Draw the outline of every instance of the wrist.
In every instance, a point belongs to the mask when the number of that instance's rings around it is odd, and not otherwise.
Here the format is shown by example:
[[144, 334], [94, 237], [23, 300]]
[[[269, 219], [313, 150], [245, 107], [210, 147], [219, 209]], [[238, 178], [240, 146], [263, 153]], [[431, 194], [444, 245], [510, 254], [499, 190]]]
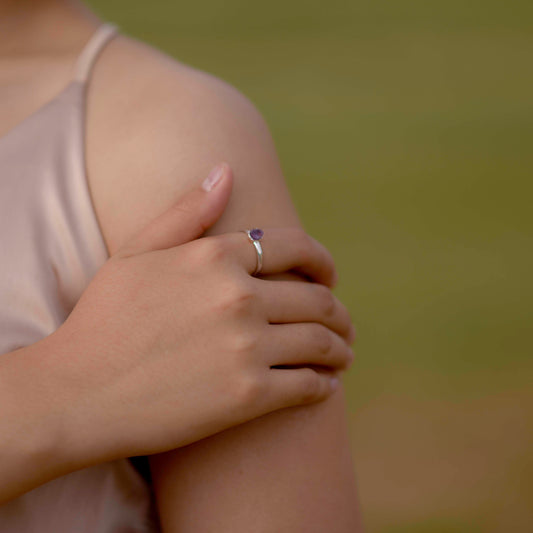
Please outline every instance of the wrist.
[[2, 481], [0, 492], [0, 503], [22, 494], [48, 481], [84, 466], [83, 453], [74, 452], [68, 445], [69, 439], [65, 439], [65, 430], [68, 425], [68, 405], [62, 402], [62, 394], [57, 389], [53, 365], [55, 344], [47, 337], [38, 342], [3, 355], [0, 359], [0, 453], [0, 477]]
[[49, 436], [49, 445], [55, 455], [64, 458], [65, 465], [72, 471], [118, 458], [116, 451], [111, 449], [112, 439], [111, 427], [107, 436], [104, 429], [112, 424], [106, 424], [105, 408], [100, 399], [98, 374], [103, 373], [103, 368], [99, 373], [93, 364], [92, 342], [72, 333], [62, 326], [44, 340], [45, 349], [48, 354], [48, 395], [54, 398], [50, 405], [50, 409], [53, 414], [53, 435]]

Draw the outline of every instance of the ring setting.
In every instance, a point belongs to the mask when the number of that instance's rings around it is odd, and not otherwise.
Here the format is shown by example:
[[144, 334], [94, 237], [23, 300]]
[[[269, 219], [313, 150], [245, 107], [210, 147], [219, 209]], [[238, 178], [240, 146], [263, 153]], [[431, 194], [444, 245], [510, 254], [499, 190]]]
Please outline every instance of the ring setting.
[[264, 231], [258, 228], [254, 228], [250, 230], [244, 230], [250, 240], [254, 246], [257, 253], [257, 259], [255, 271], [251, 274], [254, 275], [260, 273], [262, 269], [263, 257], [263, 253], [261, 245], [259, 241], [264, 236]]

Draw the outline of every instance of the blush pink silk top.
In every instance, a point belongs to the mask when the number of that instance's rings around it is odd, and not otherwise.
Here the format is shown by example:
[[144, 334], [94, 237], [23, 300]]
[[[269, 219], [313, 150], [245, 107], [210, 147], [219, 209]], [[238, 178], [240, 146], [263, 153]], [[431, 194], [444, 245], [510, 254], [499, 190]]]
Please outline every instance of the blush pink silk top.
[[[117, 32], [116, 26], [106, 23], [100, 26], [85, 46], [77, 60], [72, 81], [55, 97], [0, 138], [0, 355], [34, 343], [53, 332], [63, 323], [91, 279], [109, 256], [94, 210], [86, 176], [84, 142], [86, 88], [92, 65], [105, 45]], [[149, 478], [134, 460], [124, 459], [88, 467], [50, 481], [0, 506], [0, 533], [130, 533], [159, 531], [154, 497]]]

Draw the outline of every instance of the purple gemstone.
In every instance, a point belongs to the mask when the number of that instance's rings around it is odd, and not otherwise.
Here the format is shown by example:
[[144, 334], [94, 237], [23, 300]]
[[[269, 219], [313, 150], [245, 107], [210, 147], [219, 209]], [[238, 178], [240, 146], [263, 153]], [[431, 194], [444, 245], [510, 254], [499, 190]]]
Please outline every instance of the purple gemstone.
[[250, 236], [255, 240], [259, 240], [264, 234], [263, 230], [257, 228], [250, 230]]

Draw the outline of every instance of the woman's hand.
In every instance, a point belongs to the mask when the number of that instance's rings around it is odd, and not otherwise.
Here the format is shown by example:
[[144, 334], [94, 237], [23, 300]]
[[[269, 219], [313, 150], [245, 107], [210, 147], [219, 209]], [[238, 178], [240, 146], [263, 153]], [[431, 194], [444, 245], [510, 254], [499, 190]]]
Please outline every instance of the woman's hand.
[[349, 313], [327, 286], [335, 285], [336, 274], [332, 258], [326, 248], [298, 228], [266, 228], [261, 242], [264, 253], [262, 274], [271, 274], [296, 268], [315, 282], [264, 280], [251, 275], [255, 268], [256, 253], [244, 232], [197, 238], [221, 216], [230, 197], [232, 180], [230, 167], [224, 163], [220, 180], [210, 192], [197, 186], [121, 248], [99, 270], [64, 323], [53, 333], [57, 347], [52, 363], [59, 369], [54, 375], [58, 406], [68, 406], [63, 438], [77, 451], [90, 446], [95, 462], [129, 456], [153, 454], [176, 448], [278, 409], [323, 400], [334, 391], [337, 380], [334, 372], [348, 368], [354, 356], [348, 344], [355, 339]]

